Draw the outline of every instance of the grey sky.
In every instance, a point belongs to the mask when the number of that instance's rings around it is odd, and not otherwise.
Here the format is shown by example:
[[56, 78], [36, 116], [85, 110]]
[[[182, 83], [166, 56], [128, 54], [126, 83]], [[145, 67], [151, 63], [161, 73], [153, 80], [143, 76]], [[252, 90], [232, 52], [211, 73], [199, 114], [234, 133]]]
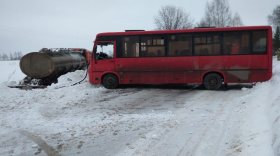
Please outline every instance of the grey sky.
[[[48, 0], [0, 0], [0, 53], [6, 53], [18, 51], [25, 53], [38, 50], [44, 47], [50, 48], [53, 47], [78, 47], [92, 49], [92, 45], [96, 34], [100, 32], [117, 31], [122, 31], [126, 29], [141, 29], [150, 30], [155, 28], [154, 22], [154, 18], [161, 6], [168, 5], [172, 5], [181, 7], [186, 10], [197, 23], [204, 14], [204, 10], [207, 0], [141, 0], [137, 1], [133, 0]], [[277, 5], [280, 5], [280, 0], [229, 0], [232, 11], [239, 13], [245, 25], [267, 25], [267, 17]]]

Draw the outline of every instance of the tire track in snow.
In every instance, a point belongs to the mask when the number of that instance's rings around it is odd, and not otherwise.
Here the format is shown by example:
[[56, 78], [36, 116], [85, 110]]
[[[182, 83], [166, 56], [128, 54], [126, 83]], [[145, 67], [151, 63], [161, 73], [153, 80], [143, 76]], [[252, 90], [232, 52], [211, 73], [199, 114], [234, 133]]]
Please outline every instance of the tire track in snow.
[[[206, 137], [207, 132], [208, 132], [211, 127], [216, 122], [217, 118], [219, 115], [219, 114], [223, 112], [224, 108], [224, 106], [216, 112], [214, 116], [209, 120], [213, 121], [211, 122], [207, 125], [205, 127], [202, 132], [203, 133], [196, 134], [196, 136], [199, 136], [199, 139], [194, 139], [199, 141], [195, 143], [194, 142], [194, 146], [190, 151], [187, 149], [190, 149], [185, 147], [191, 147], [191, 145], [192, 145], [194, 141], [193, 137], [192, 137], [186, 142], [185, 146], [182, 147], [179, 151], [177, 155], [178, 156], [188, 155], [190, 156], [194, 155], [194, 154], [197, 150], [199, 146], [200, 146], [202, 142], [204, 137]], [[220, 106], [222, 106], [221, 104]]]
[[19, 130], [19, 133], [25, 136], [29, 139], [36, 143], [48, 156], [59, 156], [59, 154], [54, 148], [49, 145], [40, 137], [39, 136], [29, 132], [25, 130]]
[[[185, 99], [192, 96], [196, 92], [192, 92], [191, 89], [163, 89], [154, 88], [150, 89], [121, 89], [105, 91], [104, 96], [97, 95], [91, 98], [87, 99], [87, 101], [94, 101], [99, 100], [100, 102], [95, 105], [86, 105], [91, 113], [107, 117], [98, 122], [93, 125], [93, 128], [97, 127], [98, 131], [102, 133], [92, 139], [100, 143], [97, 145], [94, 143], [89, 145], [85, 144], [84, 149], [87, 146], [88, 150], [97, 152], [97, 155], [115, 155], [120, 149], [131, 148], [135, 140], [143, 139], [146, 133], [148, 133], [159, 124], [165, 124], [169, 118], [173, 117], [173, 112], [180, 108], [185, 103]], [[109, 146], [108, 142], [101, 140], [112, 140]], [[104, 152], [109, 147], [111, 151]]]
[[[119, 113], [130, 114], [135, 113], [137, 114], [142, 112], [140, 111], [149, 111], [153, 110], [158, 111], [163, 110], [167, 110], [171, 107], [174, 107], [173, 109], [179, 109], [175, 107], [179, 107], [181, 106], [177, 106], [183, 103], [181, 99], [176, 97], [178, 97], [184, 95], [192, 91], [193, 89], [180, 90], [174, 89], [150, 89], [146, 90], [140, 89], [130, 91], [130, 92], [125, 91], [121, 90], [117, 90], [113, 92], [109, 92], [109, 95], [107, 95], [98, 99], [98, 104], [96, 109], [101, 109], [110, 111], [114, 111], [115, 113]], [[162, 101], [166, 101], [163, 104]]]
[[[176, 155], [194, 155], [195, 153], [204, 143], [206, 136], [211, 138], [212, 134], [208, 135], [211, 131], [216, 131], [212, 127], [215, 123], [219, 126], [221, 133], [219, 133], [219, 139], [213, 144], [219, 144], [223, 141], [226, 134], [225, 130], [222, 127], [228, 123], [227, 119], [231, 117], [225, 111], [232, 111], [231, 108], [235, 106], [232, 106], [225, 107], [234, 103], [227, 103], [227, 106], [223, 103], [225, 99], [229, 98], [231, 96], [227, 96], [227, 93], [216, 92], [217, 94], [214, 98], [212, 92], [206, 91], [206, 93], [201, 91], [199, 93], [194, 95], [193, 99], [197, 99], [199, 97], [210, 98], [219, 100], [213, 102], [210, 100], [202, 105], [200, 100], [192, 102], [186, 105], [184, 109], [179, 109], [176, 113], [176, 117], [170, 121], [180, 121], [177, 125], [168, 129], [162, 130], [158, 132], [162, 138], [158, 139], [154, 139], [154, 141], [150, 142], [149, 145], [135, 151], [132, 155]], [[199, 111], [192, 114], [188, 112], [195, 108], [208, 109], [210, 114], [209, 119], [204, 117], [199, 117]], [[216, 147], [216, 149], [211, 151], [213, 153], [219, 153], [219, 147]], [[187, 132], [189, 129], [196, 132], [190, 134]], [[194, 128], [190, 124], [198, 124], [198, 126]], [[219, 120], [223, 120], [223, 123], [218, 122]], [[219, 98], [220, 95], [223, 98]], [[192, 119], [193, 116], [196, 119]], [[214, 106], [212, 105], [218, 103]]]
[[[145, 133], [145, 137], [142, 137], [135, 141], [129, 143], [129, 147], [127, 147], [118, 152], [117, 155], [121, 156], [126, 155], [146, 155], [141, 153], [143, 152], [141, 151], [148, 151], [149, 147], [150, 149], [152, 145], [158, 144], [158, 140], [154, 138], [155, 132], [158, 137], [160, 137], [168, 133], [169, 131], [167, 127], [171, 126], [172, 128], [173, 123], [169, 123], [163, 122], [164, 123], [159, 122], [152, 130]], [[194, 95], [197, 95], [197, 91], [199, 93], [201, 92], [199, 90], [195, 90], [195, 88], [190, 88], [192, 89], [180, 90], [173, 89], [171, 90], [164, 90], [166, 89], [160, 90], [153, 90], [153, 91], [149, 93], [155, 92], [153, 93], [150, 99], [146, 100], [144, 105], [150, 104], [155, 101], [152, 100], [155, 98], [165, 98], [160, 101], [157, 102], [161, 105], [162, 105], [162, 101], [166, 101], [164, 105], [170, 105], [168, 106], [176, 105], [176, 103], [182, 105], [182, 107], [176, 107], [173, 109], [175, 110], [169, 108], [166, 110], [170, 111], [175, 112], [179, 110], [187, 108], [184, 106], [186, 99], [192, 99]], [[139, 149], [139, 147], [141, 147], [144, 146], [144, 150], [143, 148]], [[172, 121], [172, 118], [168, 119]], [[186, 107], [190, 107], [192, 106], [188, 106]], [[168, 99], [171, 98], [172, 100]], [[161, 127], [164, 126], [165, 128]]]
[[[211, 118], [206, 120], [212, 122], [209, 122], [205, 125], [199, 126], [204, 128], [202, 129], [204, 130], [197, 131], [191, 135], [188, 139], [185, 139], [185, 143], [183, 144], [181, 144], [181, 146], [177, 152], [177, 156], [186, 155], [194, 155], [197, 150], [202, 143], [202, 142], [205, 138], [209, 132], [209, 129], [214, 125], [217, 120], [217, 119], [224, 111], [224, 107], [225, 107], [221, 102], [223, 101], [221, 100], [217, 106], [218, 110], [210, 117]], [[178, 129], [187, 129], [188, 125], [188, 123], [184, 123], [184, 125]], [[218, 103], [216, 102], [212, 102], [209, 99], [210, 103], [209, 101], [206, 105], [210, 105], [209, 106], [213, 103]], [[209, 95], [209, 92], [208, 93]]]
[[[207, 155], [220, 155], [221, 147], [223, 146], [223, 142], [226, 138], [226, 134], [228, 133], [227, 129], [228, 125], [232, 125], [232, 117], [234, 113], [233, 112], [234, 102], [225, 104], [224, 101], [225, 100], [229, 98], [225, 95], [219, 102], [220, 103], [217, 108], [219, 108], [216, 112], [211, 118], [210, 121], [201, 132], [195, 135], [200, 137], [197, 139], [190, 138], [178, 153], [178, 156], [188, 155], [192, 156], [193, 155], [204, 155], [206, 154], [201, 151], [207, 151]], [[193, 140], [198, 140], [194, 145], [192, 148], [188, 148], [192, 146], [195, 141]], [[206, 143], [210, 141], [210, 145]], [[211, 102], [208, 104], [211, 105]], [[208, 150], [211, 148], [211, 151]]]
[[[151, 131], [145, 134], [145, 138], [140, 138], [134, 142], [129, 146], [134, 147], [132, 148], [128, 148], [124, 149], [117, 154], [118, 155], [122, 156], [123, 155], [152, 155], [154, 154], [151, 154], [150, 149], [154, 149], [157, 145], [161, 143], [162, 139], [160, 139], [171, 133], [177, 126], [177, 118], [170, 118], [168, 123], [160, 123]], [[202, 95], [203, 95], [201, 91], [197, 90], [190, 89], [182, 92], [183, 91], [178, 91], [175, 93], [171, 94], [172, 97], [176, 97], [176, 101], [182, 104], [184, 106], [180, 108], [176, 108], [173, 112], [174, 115], [178, 114], [178, 111], [182, 111], [182, 109], [189, 109], [190, 108], [195, 105], [197, 104], [193, 103], [189, 103], [185, 106], [185, 100], [191, 101]], [[172, 104], [175, 102], [173, 101], [166, 101], [167, 103], [166, 102], [167, 105]], [[155, 154], [155, 155], [159, 155], [160, 154]], [[167, 154], [162, 154], [165, 155], [169, 155]], [[166, 94], [168, 94], [167, 91]], [[174, 153], [171, 154], [174, 155]], [[184, 111], [186, 114], [185, 110]]]

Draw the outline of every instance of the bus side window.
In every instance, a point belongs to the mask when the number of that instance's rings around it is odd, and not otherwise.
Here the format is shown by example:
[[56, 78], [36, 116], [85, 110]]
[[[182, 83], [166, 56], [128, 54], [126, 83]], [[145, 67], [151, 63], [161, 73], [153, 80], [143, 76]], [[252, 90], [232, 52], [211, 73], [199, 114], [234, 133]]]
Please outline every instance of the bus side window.
[[231, 54], [238, 54], [240, 50], [240, 45], [237, 40], [236, 40], [232, 42], [231, 47]]
[[266, 45], [267, 47], [266, 40], [266, 32], [264, 31], [256, 31], [252, 33], [253, 49], [253, 53], [265, 53], [266, 51]]
[[191, 35], [183, 34], [177, 34], [175, 35], [170, 35], [168, 38], [168, 56], [188, 56], [192, 55], [192, 37]]
[[123, 37], [122, 42], [122, 50], [121, 57], [127, 58], [134, 57], [139, 57], [139, 48], [140, 46], [139, 41], [139, 37], [137, 36], [130, 36], [128, 37]]
[[99, 44], [98, 42], [96, 54], [96, 59], [99, 60], [105, 59], [109, 59], [113, 58], [114, 50], [114, 43], [112, 42], [100, 42]]
[[215, 34], [214, 33], [212, 34], [208, 33], [210, 34], [199, 34], [195, 35], [194, 40], [194, 49], [195, 55], [202, 56], [219, 55], [221, 55], [221, 40], [220, 35], [219, 33]]
[[224, 40], [223, 49], [224, 53], [229, 55], [246, 54], [250, 54], [250, 45], [249, 47], [250, 40], [249, 33], [247, 32], [225, 32], [224, 35]]
[[165, 56], [165, 38], [162, 36], [144, 36], [142, 37], [141, 38], [141, 45], [140, 49], [141, 57], [161, 57]]

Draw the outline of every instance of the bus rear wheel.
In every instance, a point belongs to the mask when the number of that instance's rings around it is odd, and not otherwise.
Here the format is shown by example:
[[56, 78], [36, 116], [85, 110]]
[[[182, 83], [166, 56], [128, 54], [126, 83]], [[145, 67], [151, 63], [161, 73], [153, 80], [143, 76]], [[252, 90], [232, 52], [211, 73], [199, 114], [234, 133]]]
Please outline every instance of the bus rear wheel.
[[119, 84], [118, 79], [115, 75], [111, 74], [108, 74], [104, 76], [102, 80], [102, 84], [105, 88], [109, 89], [113, 89], [117, 88]]
[[215, 73], [209, 73], [211, 74], [207, 74], [204, 79], [204, 82], [203, 83], [205, 88], [209, 90], [217, 90], [221, 88], [223, 81], [222, 77], [219, 74]]

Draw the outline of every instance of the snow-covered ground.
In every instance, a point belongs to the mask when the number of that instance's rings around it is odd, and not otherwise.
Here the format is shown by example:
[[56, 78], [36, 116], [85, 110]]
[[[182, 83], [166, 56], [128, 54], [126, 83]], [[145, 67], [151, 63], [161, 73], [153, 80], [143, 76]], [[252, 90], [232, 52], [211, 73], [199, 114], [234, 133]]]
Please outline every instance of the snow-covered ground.
[[84, 77], [84, 71], [79, 71], [62, 76], [58, 83], [45, 89], [23, 90], [8, 88], [7, 85], [15, 84], [24, 77], [20, 70], [17, 62], [0, 62], [0, 155], [82, 155], [108, 156], [113, 155], [143, 155], [167, 156], [171, 155], [194, 156], [265, 156], [280, 155], [280, 62], [274, 59], [273, 76], [270, 81], [256, 84], [253, 88], [247, 88], [243, 86], [233, 86], [227, 91], [209, 91], [198, 88], [187, 87], [133, 87], [108, 90], [100, 86], [92, 86], [86, 81], [79, 85], [68, 87]]

